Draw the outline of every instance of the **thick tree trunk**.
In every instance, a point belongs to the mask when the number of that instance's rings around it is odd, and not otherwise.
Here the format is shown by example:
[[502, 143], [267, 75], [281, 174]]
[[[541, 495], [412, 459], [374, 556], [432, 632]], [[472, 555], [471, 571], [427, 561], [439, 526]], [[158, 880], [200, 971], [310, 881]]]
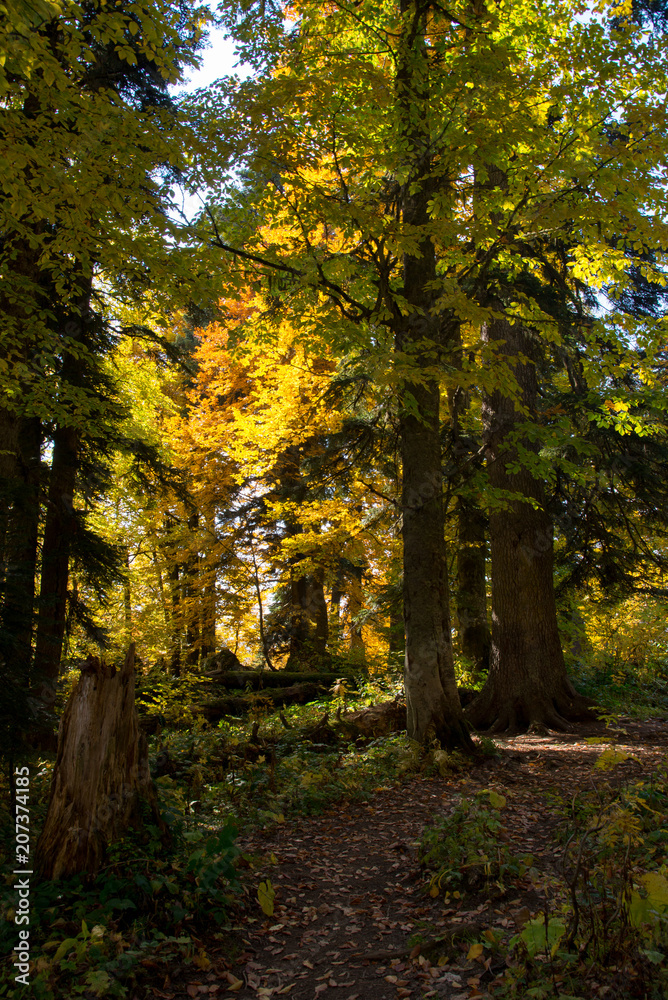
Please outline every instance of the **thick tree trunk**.
[[457, 528], [458, 536], [456, 609], [462, 655], [471, 662], [474, 675], [481, 676], [488, 673], [491, 641], [487, 615], [486, 556], [486, 517], [478, 505], [464, 497], [459, 497], [457, 507]]
[[354, 663], [360, 666], [366, 666], [366, 651], [362, 631], [362, 626], [353, 620], [361, 613], [363, 605], [363, 590], [362, 586], [363, 574], [363, 566], [353, 565], [350, 572], [350, 584], [348, 600], [348, 612], [350, 624], [349, 658]]
[[[36, 679], [41, 683], [41, 699], [47, 708], [52, 708], [59, 671], [66, 621], [69, 560], [71, 546], [77, 529], [77, 518], [74, 508], [74, 494], [80, 459], [81, 431], [65, 421], [62, 415], [53, 432], [53, 444], [40, 571], [40, 591], [35, 652]], [[71, 311], [59, 317], [59, 327], [69, 343], [87, 344], [94, 349], [96, 317], [91, 311], [92, 274], [80, 273], [79, 278], [79, 296], [73, 300]], [[63, 348], [59, 375], [64, 385], [90, 390], [94, 372], [79, 351]]]
[[73, 504], [78, 461], [79, 433], [74, 427], [66, 427], [55, 430], [46, 516], [42, 549], [39, 607], [35, 651], [35, 673], [42, 686], [42, 700], [49, 709], [54, 703], [66, 623], [69, 553], [76, 522]]
[[[492, 579], [492, 643], [489, 674], [485, 687], [466, 712], [470, 720], [479, 729], [514, 731], [532, 726], [568, 729], [567, 720], [587, 716], [587, 700], [576, 694], [566, 674], [558, 630], [553, 581], [553, 534], [551, 521], [544, 508], [544, 484], [526, 468], [510, 474], [506, 465], [518, 461], [517, 432], [524, 418], [512, 399], [497, 391], [483, 403], [490, 488], [519, 494], [504, 510], [494, 510], [490, 516]], [[483, 337], [489, 344], [494, 342], [511, 365], [522, 394], [522, 404], [533, 413], [536, 396], [535, 365], [518, 361], [518, 355], [532, 356], [530, 339], [520, 326], [496, 318], [483, 328]], [[526, 438], [521, 444], [528, 453], [535, 453], [538, 447]]]
[[[479, 437], [464, 425], [471, 423], [470, 409], [471, 403], [469, 391], [459, 386], [448, 393], [451, 419], [451, 437], [450, 456], [459, 471], [457, 477], [457, 575], [456, 608], [461, 653], [471, 663], [474, 675], [480, 677], [488, 671], [491, 641], [487, 613], [486, 563], [487, 518], [466, 480], [480, 467], [481, 461], [476, 455], [480, 446]], [[461, 371], [463, 367], [463, 349], [460, 325], [453, 325], [453, 335], [448, 360], [451, 365]]]
[[0, 407], [0, 557], [2, 569], [0, 576], [0, 592], [4, 592], [4, 588], [6, 564], [6, 555], [5, 551], [11, 510], [19, 466], [19, 435], [20, 421], [18, 417], [4, 407]]
[[[442, 342], [442, 324], [435, 307], [436, 267], [435, 247], [429, 235], [422, 235], [415, 250], [403, 255], [403, 291], [407, 308], [399, 313], [395, 306], [396, 345], [399, 357], [409, 364], [417, 377], [406, 376], [403, 384], [400, 419], [402, 470], [403, 595], [406, 636], [405, 679], [408, 736], [422, 743], [434, 735], [444, 746], [473, 746], [463, 715], [455, 681], [449, 618], [447, 571], [445, 557], [440, 432], [440, 396], [435, 353]], [[409, 153], [409, 167], [402, 191], [402, 218], [405, 229], [412, 234], [430, 232], [429, 202], [434, 192], [428, 114], [429, 70], [425, 44], [425, 14], [418, 16], [413, 2], [402, 0], [401, 10], [406, 26], [397, 78], [397, 110]]]
[[4, 408], [0, 408], [0, 525], [2, 548], [2, 560], [0, 576], [0, 681], [2, 685], [2, 698], [0, 702], [0, 751], [10, 755], [24, 745], [25, 735], [40, 718], [39, 707], [31, 693], [31, 645], [33, 621], [34, 582], [36, 569], [38, 533], [41, 428], [38, 421], [18, 417]]
[[312, 669], [316, 666], [323, 665], [328, 658], [326, 648], [328, 633], [328, 624], [327, 607], [322, 580], [311, 573], [291, 581], [291, 633], [290, 652], [286, 666], [287, 670]]
[[81, 676], [69, 699], [61, 722], [57, 755], [46, 822], [36, 848], [36, 865], [44, 877], [53, 880], [84, 872], [92, 876], [99, 868], [107, 846], [122, 836], [130, 824], [139, 822], [142, 799], [148, 803], [155, 821], [165, 834], [166, 829], [159, 813], [156, 796], [149, 772], [147, 744], [140, 732], [134, 700], [134, 645], [131, 645], [121, 670], [105, 667], [96, 657], [89, 657], [82, 668]]
[[11, 661], [24, 678], [27, 688], [31, 671], [35, 581], [37, 564], [40, 491], [42, 427], [38, 418], [18, 418], [18, 425], [15, 437], [18, 448], [18, 457], [12, 478], [6, 484], [11, 506], [7, 516], [4, 544], [4, 579], [2, 608], [0, 614], [0, 655], [7, 662]]
[[264, 661], [271, 671], [274, 667], [270, 653], [269, 644], [266, 632], [264, 607], [259, 569], [252, 538], [249, 539], [252, 558], [253, 568], [253, 576], [258, 606], [258, 621], [260, 644]]
[[202, 570], [202, 660], [216, 651], [216, 630], [217, 596], [216, 588], [218, 561], [215, 555], [217, 539], [215, 516], [215, 511], [214, 507], [209, 507], [206, 516], [206, 531], [203, 544], [203, 550], [206, 554]]
[[446, 746], [469, 745], [470, 739], [463, 717], [456, 686], [449, 621], [447, 571], [444, 547], [444, 528], [439, 427], [439, 387], [432, 381], [427, 387], [415, 384], [410, 387], [418, 415], [404, 411], [401, 422], [401, 436], [403, 467], [402, 499], [404, 560], [404, 616], [406, 639], [405, 678], [408, 735], [421, 743], [434, 735]]

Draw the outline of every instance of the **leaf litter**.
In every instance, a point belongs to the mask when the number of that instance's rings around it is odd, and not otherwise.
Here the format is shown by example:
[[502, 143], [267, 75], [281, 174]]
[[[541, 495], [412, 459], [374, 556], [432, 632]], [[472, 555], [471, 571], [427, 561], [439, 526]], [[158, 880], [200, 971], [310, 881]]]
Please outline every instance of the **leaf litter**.
[[[369, 803], [341, 803], [318, 818], [304, 818], [252, 833], [241, 845], [246, 853], [263, 858], [260, 867], [244, 874], [255, 882], [237, 916], [241, 951], [232, 965], [217, 940], [206, 951], [220, 956], [207, 975], [182, 986], [170, 981], [151, 991], [154, 996], [178, 1000], [182, 997], [234, 995], [242, 1000], [288, 996], [294, 1000], [403, 1000], [408, 997], [459, 1000], [493, 997], [494, 983], [504, 972], [474, 939], [501, 940], [494, 935], [510, 936], [527, 924], [542, 902], [532, 879], [519, 880], [512, 890], [495, 897], [487, 891], [432, 897], [426, 892], [428, 881], [417, 857], [417, 844], [424, 827], [450, 810], [454, 799], [486, 789], [492, 803], [504, 809], [505, 835], [515, 851], [533, 854], [538, 880], [556, 873], [561, 853], [553, 835], [556, 822], [549, 797], [552, 792], [570, 798], [575, 789], [591, 784], [594, 764], [602, 751], [586, 740], [605, 731], [600, 724], [579, 727], [576, 734], [525, 735], [495, 740], [500, 756], [483, 760], [462, 776], [413, 778], [402, 786], [380, 790]], [[668, 725], [655, 719], [651, 723], [625, 722], [626, 738], [620, 750], [620, 769], [637, 776], [651, 773], [666, 759]], [[445, 956], [437, 946], [450, 943]]]

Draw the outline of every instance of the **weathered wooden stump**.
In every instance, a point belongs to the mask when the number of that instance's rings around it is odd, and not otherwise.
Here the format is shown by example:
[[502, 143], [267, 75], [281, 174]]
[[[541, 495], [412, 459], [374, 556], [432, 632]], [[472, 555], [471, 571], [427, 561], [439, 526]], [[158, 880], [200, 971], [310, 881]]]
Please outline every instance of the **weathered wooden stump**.
[[147, 742], [139, 728], [134, 699], [134, 647], [132, 643], [121, 669], [105, 666], [97, 657], [89, 656], [82, 666], [81, 675], [68, 701], [60, 724], [57, 755], [46, 822], [36, 847], [36, 866], [46, 878], [57, 879], [82, 872], [94, 874], [99, 868], [108, 844], [121, 837], [130, 825], [139, 821], [141, 800], [149, 803], [155, 822], [166, 835], [167, 829], [159, 814], [157, 798], [149, 771]]

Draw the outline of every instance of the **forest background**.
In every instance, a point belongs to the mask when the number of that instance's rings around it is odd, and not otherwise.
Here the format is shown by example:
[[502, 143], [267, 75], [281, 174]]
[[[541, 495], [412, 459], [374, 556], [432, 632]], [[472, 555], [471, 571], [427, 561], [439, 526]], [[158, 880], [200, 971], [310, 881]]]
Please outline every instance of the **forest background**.
[[[615, 709], [615, 690], [643, 691], [654, 707], [665, 708], [666, 662], [665, 176], [666, 12], [658, 0], [622, 4], [466, 2], [447, 9], [427, 2], [237, 5], [62, 3], [39, 0], [3, 6], [4, 37], [0, 81], [3, 131], [0, 406], [2, 753], [9, 762], [48, 744], [83, 659], [120, 661], [135, 644], [140, 707], [156, 726], [200, 727], [217, 711], [201, 699], [208, 677], [246, 668], [343, 679], [335, 699], [355, 688], [406, 696], [408, 737], [473, 751], [469, 730], [561, 729], [591, 713], [593, 701]], [[175, 88], [198, 56], [214, 22], [230, 32], [248, 76], [229, 75], [189, 94]]]
[[[318, 655], [363, 657], [375, 669], [403, 655], [401, 593], [406, 564], [406, 490], [435, 491], [442, 475], [448, 580], [416, 579], [417, 593], [438, 591], [448, 622], [434, 643], [451, 674], [450, 618], [459, 666], [478, 678], [504, 628], [534, 633], [535, 656], [561, 672], [555, 622], [540, 637], [536, 622], [550, 618], [552, 527], [561, 634], [566, 648], [641, 664], [663, 652], [663, 317], [661, 141], [662, 12], [652, 4], [625, 22], [617, 11], [541, 11], [523, 33], [484, 8], [440, 31], [437, 44], [463, 49], [449, 74], [414, 38], [409, 99], [366, 119], [362, 94], [387, 95], [388, 71], [367, 62], [362, 36], [348, 35], [346, 10], [322, 20], [300, 8], [304, 29], [285, 28], [284, 12], [221, 13], [255, 76], [243, 81], [229, 77], [177, 102], [166, 90], [196, 55], [207, 11], [160, 10], [170, 41], [158, 58], [129, 11], [95, 30], [79, 63], [65, 45], [21, 36], [20, 20], [5, 73], [9, 175], [5, 284], [4, 535], [3, 660], [21, 694], [31, 673], [53, 684], [62, 660], [136, 641], [146, 666], [162, 657], [173, 675], [225, 645], [248, 663], [305, 659], [296, 647], [315, 640]], [[419, 427], [438, 419], [439, 457], [420, 455], [416, 484], [400, 480], [412, 407]], [[489, 540], [497, 605], [508, 581], [526, 581], [530, 609], [498, 608], [499, 636], [489, 635]], [[513, 496], [524, 496], [516, 545], [544, 582], [504, 557], [501, 534]], [[450, 134], [426, 134], [413, 113], [428, 107], [451, 113]], [[334, 39], [369, 80], [352, 98]], [[411, 168], [422, 185], [424, 205], [390, 179]], [[192, 220], [179, 217], [179, 196], [199, 191], [205, 207]], [[562, 67], [559, 37], [587, 51], [584, 63]], [[329, 66], [295, 40], [329, 38]], [[439, 66], [422, 94], [421, 59]], [[100, 63], [99, 43], [114, 51], [111, 70]], [[529, 51], [535, 64], [520, 78], [517, 61]], [[379, 162], [379, 148], [395, 143], [394, 162]], [[526, 702], [523, 722], [548, 712]], [[36, 91], [34, 112], [25, 111], [28, 83]], [[627, 75], [613, 86], [610, 74], [621, 63]]]

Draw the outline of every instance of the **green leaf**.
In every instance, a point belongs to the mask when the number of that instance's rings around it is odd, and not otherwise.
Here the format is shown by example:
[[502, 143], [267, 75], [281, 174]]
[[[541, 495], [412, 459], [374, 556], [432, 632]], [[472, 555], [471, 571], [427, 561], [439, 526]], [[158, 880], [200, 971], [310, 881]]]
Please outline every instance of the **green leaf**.
[[269, 878], [265, 881], [260, 883], [258, 890], [258, 900], [263, 911], [268, 916], [272, 916], [274, 912], [274, 901], [276, 893]]
[[540, 952], [545, 952], [548, 947], [553, 955], [566, 930], [565, 925], [562, 921], [555, 919], [548, 919], [546, 937], [546, 919], [541, 915], [528, 922], [519, 936], [525, 945], [530, 956], [533, 957]]
[[85, 980], [88, 987], [94, 992], [96, 996], [103, 996], [108, 992], [112, 982], [108, 972], [101, 970], [94, 970], [87, 973]]
[[68, 938], [62, 941], [55, 954], [53, 959], [54, 963], [59, 962], [71, 951], [76, 948], [77, 940], [73, 938]]
[[505, 797], [492, 790], [487, 791], [490, 803], [494, 809], [503, 809], [506, 805], [507, 801]]
[[613, 769], [616, 765], [634, 757], [631, 753], [611, 747], [609, 747], [600, 754], [594, 765], [597, 769], [606, 771]]
[[647, 892], [649, 901], [652, 905], [664, 907], [668, 905], [668, 878], [657, 872], [650, 872], [641, 876], [640, 880]]
[[665, 955], [661, 952], [655, 950], [649, 949], [640, 949], [641, 953], [647, 957], [650, 962], [657, 965], [662, 963], [665, 959]]

